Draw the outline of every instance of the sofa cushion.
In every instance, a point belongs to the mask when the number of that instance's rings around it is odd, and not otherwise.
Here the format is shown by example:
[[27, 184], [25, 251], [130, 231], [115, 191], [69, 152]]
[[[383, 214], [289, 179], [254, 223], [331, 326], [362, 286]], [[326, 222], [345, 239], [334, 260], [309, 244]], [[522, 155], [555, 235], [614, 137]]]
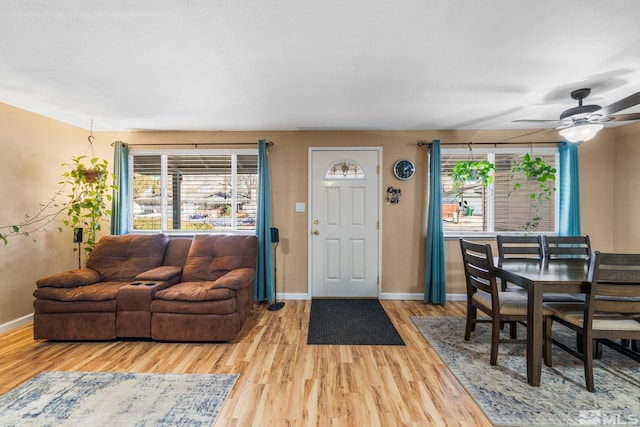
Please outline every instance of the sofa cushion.
[[96, 301], [115, 300], [118, 290], [122, 287], [128, 284], [128, 282], [112, 281], [110, 282], [102, 282], [94, 284], [69, 288], [41, 287], [34, 292], [34, 296], [38, 299], [44, 299], [67, 302], [74, 301]]
[[65, 287], [68, 288], [92, 284], [100, 281], [101, 279], [99, 274], [97, 271], [89, 269], [76, 269], [51, 275], [37, 280], [36, 285], [38, 288], [43, 287], [54, 287], [61, 288]]
[[183, 270], [182, 280], [186, 282], [209, 281], [214, 281], [232, 270], [244, 267], [255, 269], [257, 253], [257, 236], [233, 235], [196, 235], [193, 240]]
[[161, 265], [164, 257], [165, 250], [169, 240], [167, 236], [163, 234], [153, 235], [130, 235], [104, 236], [97, 243], [87, 262], [87, 268], [98, 271], [103, 281], [133, 281], [137, 275]]
[[153, 298], [163, 300], [194, 301], [206, 301], [230, 299], [236, 297], [236, 293], [233, 289], [216, 287], [215, 282], [209, 281], [202, 281], [198, 282], [182, 282], [157, 292]]

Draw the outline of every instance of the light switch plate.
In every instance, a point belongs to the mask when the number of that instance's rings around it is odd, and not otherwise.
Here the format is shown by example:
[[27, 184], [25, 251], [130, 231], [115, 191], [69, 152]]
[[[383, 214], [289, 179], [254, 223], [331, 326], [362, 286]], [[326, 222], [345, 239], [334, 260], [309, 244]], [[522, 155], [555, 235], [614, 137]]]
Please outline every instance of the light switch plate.
[[298, 212], [305, 212], [305, 203], [303, 202], [296, 202], [295, 207], [295, 211]]

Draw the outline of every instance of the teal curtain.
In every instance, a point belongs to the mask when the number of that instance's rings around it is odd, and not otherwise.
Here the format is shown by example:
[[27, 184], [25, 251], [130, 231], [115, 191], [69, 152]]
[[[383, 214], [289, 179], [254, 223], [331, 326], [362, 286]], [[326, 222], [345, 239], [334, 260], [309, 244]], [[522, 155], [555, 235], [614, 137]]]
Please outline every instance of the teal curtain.
[[442, 197], [441, 166], [440, 141], [435, 139], [431, 145], [429, 167], [429, 190], [428, 213], [426, 237], [426, 266], [424, 300], [426, 302], [431, 302], [435, 304], [446, 304], [446, 292], [444, 246], [444, 237], [442, 219]]
[[270, 228], [271, 230], [270, 205], [270, 191], [267, 150], [267, 144], [265, 140], [260, 140], [258, 144], [258, 193], [256, 227], [256, 234], [259, 243], [257, 265], [257, 269], [254, 282], [254, 299], [257, 301], [270, 301], [274, 300], [272, 246]]
[[559, 161], [560, 165], [559, 180], [559, 236], [580, 236], [581, 232], [579, 182], [578, 152], [578, 144], [573, 142], [565, 142], [559, 143]]
[[128, 184], [129, 180], [128, 173], [128, 156], [129, 152], [127, 144], [121, 141], [114, 142], [114, 155], [113, 172], [115, 175], [115, 184], [118, 189], [113, 191], [111, 222], [111, 235], [127, 234], [129, 230], [128, 221], [129, 217], [128, 212]]

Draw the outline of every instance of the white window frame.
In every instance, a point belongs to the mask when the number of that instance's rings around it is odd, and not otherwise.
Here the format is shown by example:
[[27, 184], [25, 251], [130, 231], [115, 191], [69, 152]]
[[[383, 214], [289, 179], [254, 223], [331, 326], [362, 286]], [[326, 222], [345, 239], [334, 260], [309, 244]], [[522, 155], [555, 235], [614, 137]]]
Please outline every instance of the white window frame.
[[[540, 155], [555, 155], [556, 173], [556, 191], [554, 191], [555, 204], [554, 215], [554, 232], [547, 231], [527, 233], [524, 231], [506, 231], [496, 232], [494, 222], [495, 218], [494, 213], [495, 206], [494, 199], [494, 182], [487, 186], [486, 198], [491, 200], [486, 211], [487, 227], [487, 231], [471, 231], [463, 230], [459, 231], [449, 230], [444, 230], [444, 235], [445, 239], [456, 239], [462, 237], [495, 238], [496, 234], [511, 235], [538, 234], [558, 234], [559, 206], [559, 178], [560, 174], [559, 151], [558, 147], [538, 147], [532, 148], [528, 147], [500, 148], [491, 148], [473, 147], [472, 154], [487, 155], [487, 160], [495, 164], [495, 154], [507, 153], [514, 154], [524, 154], [528, 153], [533, 156]], [[463, 157], [470, 155], [469, 148], [442, 148], [440, 153], [449, 155], [454, 154]]]
[[[168, 230], [167, 225], [168, 213], [167, 209], [168, 193], [167, 185], [168, 179], [168, 157], [176, 155], [232, 155], [231, 175], [232, 189], [232, 195], [231, 206], [237, 206], [237, 155], [253, 155], [258, 156], [258, 149], [144, 149], [130, 148], [128, 156], [128, 205], [128, 223], [131, 224], [129, 234], [151, 234], [161, 232], [169, 235], [184, 236], [192, 236], [196, 234], [230, 234], [251, 235], [255, 234], [255, 230], [237, 230], [237, 214], [236, 209], [231, 209], [231, 230], [192, 231], [188, 230]], [[141, 230], [133, 229], [134, 219], [134, 193], [133, 189], [134, 161], [134, 156], [160, 156], [161, 162], [161, 230]]]

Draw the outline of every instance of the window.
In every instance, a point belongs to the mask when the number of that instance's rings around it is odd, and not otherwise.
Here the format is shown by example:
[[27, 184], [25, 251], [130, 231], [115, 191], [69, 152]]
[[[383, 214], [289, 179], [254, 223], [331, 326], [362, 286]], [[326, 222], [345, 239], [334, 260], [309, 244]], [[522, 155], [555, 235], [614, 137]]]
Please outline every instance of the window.
[[366, 179], [364, 168], [359, 164], [352, 160], [346, 159], [335, 162], [325, 171], [324, 178], [326, 180], [337, 180]]
[[257, 206], [258, 162], [257, 150], [198, 150], [197, 155], [192, 152], [162, 150], [161, 152], [135, 151], [130, 152], [130, 204], [130, 222], [132, 231], [193, 232], [217, 232], [254, 231]]
[[[442, 212], [444, 233], [449, 236], [480, 233], [535, 233], [556, 232], [558, 203], [557, 190], [552, 190], [549, 197], [540, 190], [538, 181], [526, 179], [523, 174], [511, 172], [515, 162], [521, 163], [528, 152], [531, 158], [539, 157], [552, 167], [558, 170], [558, 149], [553, 147], [529, 149], [525, 148], [517, 149], [492, 148], [494, 149], [474, 148], [471, 152], [467, 149], [443, 149], [441, 154], [442, 194]], [[495, 166], [492, 182], [485, 187], [480, 180], [466, 182], [460, 188], [460, 192], [455, 192], [452, 176], [453, 169], [457, 162], [466, 160], [480, 161], [487, 160]], [[517, 189], [513, 189], [516, 182], [521, 186]], [[556, 183], [560, 175], [556, 171]]]

